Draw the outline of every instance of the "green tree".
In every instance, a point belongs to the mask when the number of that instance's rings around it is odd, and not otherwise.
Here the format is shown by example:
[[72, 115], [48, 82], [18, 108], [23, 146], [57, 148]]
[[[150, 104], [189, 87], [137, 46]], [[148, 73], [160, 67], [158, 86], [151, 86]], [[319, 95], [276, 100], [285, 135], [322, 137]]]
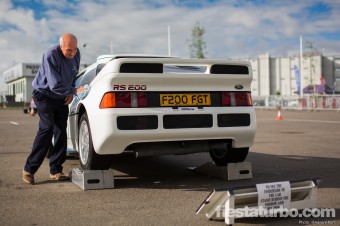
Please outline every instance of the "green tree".
[[317, 56], [321, 55], [321, 52], [315, 47], [313, 42], [309, 41], [306, 41], [305, 44], [303, 54], [303, 56], [308, 57]]
[[206, 47], [206, 44], [203, 38], [205, 31], [204, 27], [201, 27], [198, 21], [192, 29], [191, 34], [190, 54], [190, 57], [193, 58], [197, 58], [201, 59], [205, 58], [204, 51]]

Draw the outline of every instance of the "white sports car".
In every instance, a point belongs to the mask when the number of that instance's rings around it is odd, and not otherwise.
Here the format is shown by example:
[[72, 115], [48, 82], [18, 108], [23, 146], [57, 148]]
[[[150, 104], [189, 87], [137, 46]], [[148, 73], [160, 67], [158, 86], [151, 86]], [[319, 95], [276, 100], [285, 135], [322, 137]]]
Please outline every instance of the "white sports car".
[[96, 62], [79, 73], [76, 82], [76, 87], [84, 87], [84, 92], [75, 97], [70, 105], [70, 111], [68, 123], [68, 149], [79, 152], [80, 165], [84, 169], [109, 169], [112, 155], [134, 151], [137, 157], [173, 154], [186, 154], [202, 152], [210, 152], [211, 157], [217, 165], [226, 165], [232, 162], [243, 162], [248, 154], [249, 147], [253, 145], [256, 129], [256, 118], [251, 96], [250, 87], [252, 79], [252, 70], [249, 62], [237, 61], [194, 59], [185, 59], [155, 56], [130, 55], [122, 56], [105, 55], [99, 57]]

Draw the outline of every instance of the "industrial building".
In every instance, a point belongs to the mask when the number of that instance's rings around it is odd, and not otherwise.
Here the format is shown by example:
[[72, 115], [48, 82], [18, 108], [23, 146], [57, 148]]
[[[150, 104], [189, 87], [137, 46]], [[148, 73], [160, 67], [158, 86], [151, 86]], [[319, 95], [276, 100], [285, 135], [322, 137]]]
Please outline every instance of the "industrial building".
[[336, 93], [340, 93], [340, 56], [323, 56], [319, 55], [303, 57], [302, 64], [302, 81], [300, 82], [300, 57], [293, 57], [271, 58], [268, 54], [264, 54], [255, 59], [248, 59], [252, 66], [253, 71], [252, 96], [267, 96], [279, 94], [283, 96], [291, 96], [299, 94], [300, 90], [298, 86], [299, 82], [303, 87], [310, 85], [324, 85]]
[[9, 69], [3, 73], [3, 78], [6, 85], [6, 101], [11, 102], [29, 102], [32, 97], [32, 82], [41, 64], [24, 63], [20, 63]]

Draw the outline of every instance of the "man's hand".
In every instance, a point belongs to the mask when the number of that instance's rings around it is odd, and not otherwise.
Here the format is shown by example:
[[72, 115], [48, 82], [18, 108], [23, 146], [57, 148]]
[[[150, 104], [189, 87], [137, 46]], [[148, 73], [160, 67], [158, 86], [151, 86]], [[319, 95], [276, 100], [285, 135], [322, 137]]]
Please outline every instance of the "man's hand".
[[76, 95], [77, 95], [79, 99], [84, 99], [87, 95], [89, 92], [90, 88], [86, 83], [85, 85], [80, 87], [76, 89]]
[[87, 91], [87, 89], [82, 86], [82, 87], [77, 88], [76, 91], [77, 93], [81, 93]]
[[65, 99], [65, 101], [64, 105], [67, 105], [71, 103], [73, 99], [73, 95], [67, 95]]

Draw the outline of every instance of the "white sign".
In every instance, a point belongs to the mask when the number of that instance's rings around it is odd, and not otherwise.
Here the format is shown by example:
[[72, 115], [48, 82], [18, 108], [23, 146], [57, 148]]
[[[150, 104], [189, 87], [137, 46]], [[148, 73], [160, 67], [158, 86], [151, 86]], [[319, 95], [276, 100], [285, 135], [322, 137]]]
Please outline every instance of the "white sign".
[[40, 65], [41, 64], [23, 64], [23, 75], [30, 76], [35, 76], [37, 73], [39, 69]]
[[277, 209], [283, 208], [290, 209], [291, 197], [291, 192], [290, 183], [287, 181], [283, 182], [276, 182], [272, 183], [258, 184], [256, 185], [258, 193], [258, 206], [268, 210]]
[[13, 81], [26, 76], [33, 77], [35, 76], [39, 69], [40, 65], [41, 64], [34, 64], [20, 63], [22, 64], [17, 64], [17, 65], [8, 70], [3, 73], [4, 77], [4, 81], [8, 83], [8, 82]]

